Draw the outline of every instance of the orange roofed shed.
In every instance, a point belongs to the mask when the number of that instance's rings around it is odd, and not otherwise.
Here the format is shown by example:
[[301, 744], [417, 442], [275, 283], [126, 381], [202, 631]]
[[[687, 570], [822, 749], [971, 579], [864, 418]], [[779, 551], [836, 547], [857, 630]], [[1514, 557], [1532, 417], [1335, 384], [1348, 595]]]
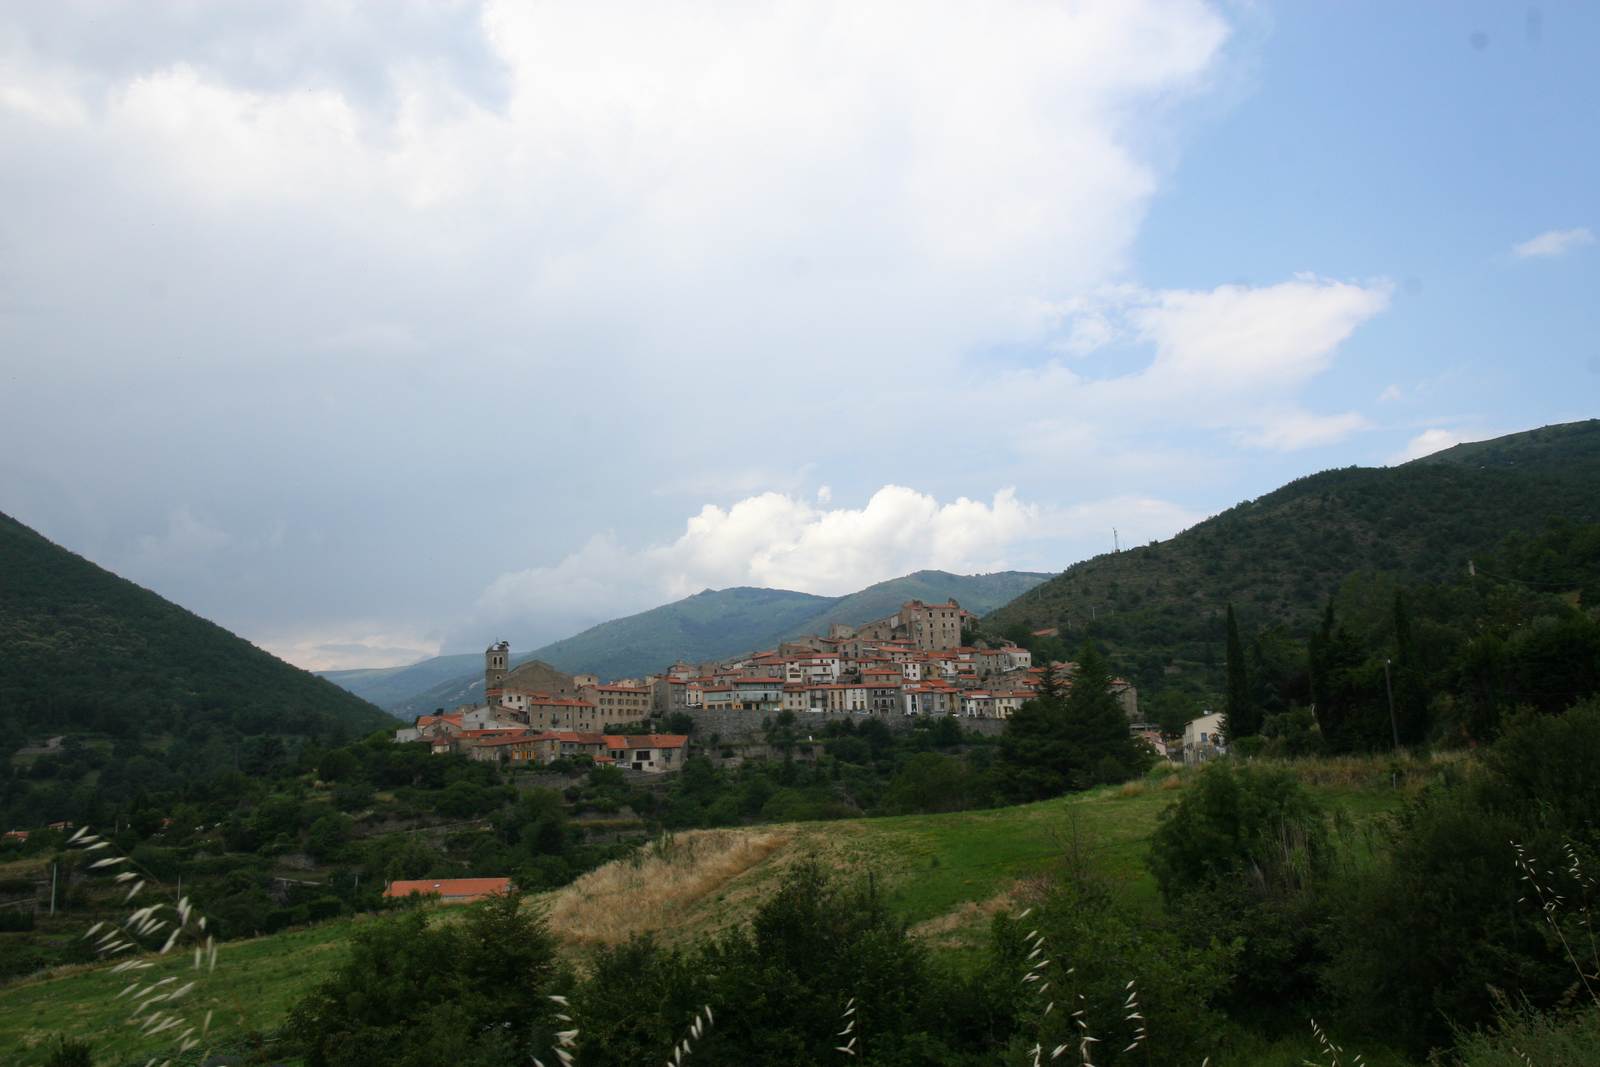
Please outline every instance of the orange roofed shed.
[[457, 904], [471, 903], [492, 895], [509, 893], [511, 889], [511, 879], [503, 878], [478, 878], [399, 880], [392, 882], [383, 895], [391, 900], [412, 896], [438, 895], [444, 903]]

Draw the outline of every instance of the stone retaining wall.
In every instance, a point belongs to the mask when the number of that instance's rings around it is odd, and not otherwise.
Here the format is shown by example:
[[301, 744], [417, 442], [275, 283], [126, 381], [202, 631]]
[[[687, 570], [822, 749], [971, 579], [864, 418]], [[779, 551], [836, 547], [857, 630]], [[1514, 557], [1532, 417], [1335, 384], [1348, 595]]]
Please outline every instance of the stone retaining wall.
[[[696, 722], [692, 742], [702, 746], [707, 745], [712, 735], [716, 735], [721, 743], [740, 744], [764, 740], [764, 724], [776, 714], [749, 711], [689, 709], [685, 712]], [[830, 721], [848, 721], [858, 723], [875, 718], [897, 732], [913, 729], [919, 717], [897, 714], [851, 713], [846, 712], [796, 712], [795, 729], [800, 738], [821, 735], [824, 724]], [[1005, 719], [958, 718], [961, 729], [989, 736], [998, 736], [1004, 732]]]

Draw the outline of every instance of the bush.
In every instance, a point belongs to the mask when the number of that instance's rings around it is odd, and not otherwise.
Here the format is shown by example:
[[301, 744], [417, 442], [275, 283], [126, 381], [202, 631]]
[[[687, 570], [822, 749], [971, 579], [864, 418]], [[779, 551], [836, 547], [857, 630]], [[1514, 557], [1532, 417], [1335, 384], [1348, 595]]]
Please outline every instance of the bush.
[[1419, 1051], [1447, 1044], [1455, 1027], [1488, 1026], [1499, 1010], [1495, 990], [1506, 990], [1532, 1009], [1545, 1010], [1563, 1002], [1577, 976], [1517, 867], [1519, 842], [1568, 903], [1553, 916], [1557, 923], [1576, 924], [1582, 893], [1566, 869], [1575, 860], [1581, 869], [1594, 870], [1592, 806], [1599, 791], [1590, 760], [1600, 749], [1600, 704], [1592, 700], [1561, 716], [1524, 716], [1511, 720], [1504, 736], [1487, 752], [1479, 773], [1454, 777], [1419, 797], [1404, 813], [1380, 862], [1369, 872], [1352, 879], [1338, 911], [1330, 985], [1352, 1018]]
[[[993, 962], [981, 985], [1015, 991], [1014, 1011], [1027, 1044], [1039, 1041], [1047, 1051], [1060, 1044], [1078, 1047], [1074, 1011], [1100, 1043], [1093, 1046], [1095, 1064], [1195, 1064], [1212, 1053], [1225, 1021], [1216, 1007], [1219, 992], [1226, 989], [1234, 968], [1234, 947], [1213, 943], [1186, 947], [1174, 932], [1152, 923], [1148, 916], [1119, 902], [1109, 886], [1082, 879], [1070, 879], [1053, 888], [1023, 919], [996, 918], [992, 931]], [[1030, 931], [1043, 934], [1043, 956], [1051, 961], [1041, 976], [1051, 987], [1041, 996], [1021, 977], [1029, 967]], [[1126, 1019], [1129, 982], [1133, 981], [1148, 1040], [1129, 1053], [1136, 1023]]]
[[1284, 772], [1233, 766], [1225, 762], [1210, 765], [1175, 804], [1162, 811], [1160, 824], [1152, 838], [1149, 865], [1165, 897], [1171, 901], [1188, 892], [1244, 875], [1263, 882], [1286, 879], [1301, 882], [1324, 864], [1328, 854], [1326, 822], [1321, 811], [1295, 778]]
[[92, 1067], [92, 1046], [85, 1042], [59, 1035], [50, 1049], [49, 1055], [45, 1062], [45, 1067]]
[[416, 911], [377, 923], [357, 934], [346, 963], [293, 1009], [286, 1031], [302, 1046], [309, 1067], [426, 1067], [526, 1063], [549, 1052], [556, 1028], [549, 993], [567, 990], [570, 981], [557, 968], [553, 941], [539, 914], [522, 911], [520, 898], [509, 894], [472, 906], [463, 920], [430, 923], [426, 914]]
[[1523, 1006], [1515, 1009], [1506, 1004], [1491, 1029], [1458, 1036], [1455, 1052], [1449, 1061], [1456, 1067], [1526, 1067], [1530, 1063], [1543, 1067], [1589, 1067], [1600, 1062], [1600, 1007], [1588, 1006], [1574, 1014], [1540, 1013]]
[[35, 913], [31, 910], [8, 908], [0, 911], [0, 932], [20, 932], [33, 930], [35, 925]]
[[1297, 781], [1285, 773], [1220, 763], [1205, 770], [1177, 803], [1167, 809], [1153, 838], [1149, 863], [1170, 910], [1191, 944], [1204, 945], [1214, 941], [1234, 946], [1239, 955], [1236, 979], [1218, 998], [1236, 1012], [1261, 1015], [1264, 1006], [1315, 1000], [1323, 957], [1318, 935], [1326, 911], [1325, 880], [1331, 852], [1324, 817]]

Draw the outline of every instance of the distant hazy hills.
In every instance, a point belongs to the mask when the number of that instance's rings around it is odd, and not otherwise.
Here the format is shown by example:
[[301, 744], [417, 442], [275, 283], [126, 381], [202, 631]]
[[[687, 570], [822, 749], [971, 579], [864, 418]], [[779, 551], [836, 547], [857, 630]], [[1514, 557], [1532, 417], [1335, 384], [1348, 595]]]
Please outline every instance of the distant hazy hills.
[[[678, 658], [698, 663], [732, 656], [805, 634], [824, 632], [831, 623], [859, 624], [889, 615], [910, 599], [941, 601], [953, 597], [974, 613], [988, 612], [1050, 577], [1045, 573], [1010, 572], [965, 576], [930, 570], [883, 582], [844, 597], [826, 597], [791, 591], [742, 587], [703, 592], [644, 612], [601, 624], [572, 637], [514, 656], [514, 664], [537, 659], [568, 673], [595, 673], [605, 678], [636, 677], [662, 669]], [[482, 655], [469, 654], [437, 657], [409, 667], [370, 671], [326, 672], [323, 676], [404, 718], [482, 698]]]
[[380, 709], [325, 681], [285, 663], [218, 626], [58, 546], [8, 516], [0, 515], [0, 727], [13, 741], [44, 732], [135, 728], [146, 735], [177, 732], [204, 720], [247, 734], [319, 735], [334, 730], [362, 733], [394, 724]]
[[984, 620], [984, 629], [1059, 626], [1069, 644], [1091, 634], [1112, 652], [1119, 668], [1147, 688], [1187, 678], [1208, 686], [1216, 683], [1222, 647], [1221, 615], [1231, 600], [1246, 625], [1280, 622], [1305, 632], [1346, 575], [1363, 570], [1389, 572], [1407, 580], [1434, 580], [1466, 570], [1468, 560], [1518, 531], [1536, 532], [1551, 518], [1600, 521], [1600, 419], [1549, 427], [1455, 447], [1398, 467], [1336, 469], [1299, 479], [1254, 501], [1245, 502], [1162, 543], [1089, 559], [1028, 591]]

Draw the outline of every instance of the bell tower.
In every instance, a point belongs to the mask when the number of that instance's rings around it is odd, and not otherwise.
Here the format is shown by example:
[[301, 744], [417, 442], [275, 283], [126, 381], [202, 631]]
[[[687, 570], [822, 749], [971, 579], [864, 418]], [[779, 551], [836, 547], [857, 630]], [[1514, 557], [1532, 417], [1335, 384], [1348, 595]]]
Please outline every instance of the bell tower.
[[502, 640], [485, 650], [485, 703], [492, 706], [499, 704], [505, 678], [508, 671], [509, 642]]

